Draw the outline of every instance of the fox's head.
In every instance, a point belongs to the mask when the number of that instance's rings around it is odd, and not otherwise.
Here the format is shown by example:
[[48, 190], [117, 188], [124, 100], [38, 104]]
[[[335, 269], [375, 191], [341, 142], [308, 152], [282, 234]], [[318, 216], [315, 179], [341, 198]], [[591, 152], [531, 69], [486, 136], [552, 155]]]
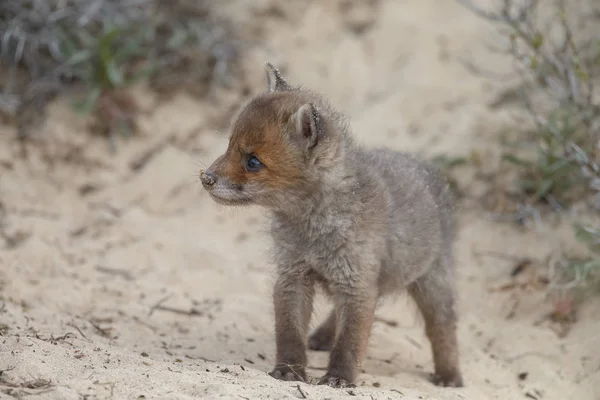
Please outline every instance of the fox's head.
[[217, 203], [228, 205], [248, 205], [255, 204], [277, 209], [285, 207], [287, 203], [312, 196], [320, 183], [320, 171], [335, 158], [337, 144], [336, 117], [319, 97], [303, 89], [291, 87], [272, 64], [266, 63], [268, 90], [256, 96], [243, 106], [233, 121], [227, 150], [207, 169], [199, 174], [204, 188]]

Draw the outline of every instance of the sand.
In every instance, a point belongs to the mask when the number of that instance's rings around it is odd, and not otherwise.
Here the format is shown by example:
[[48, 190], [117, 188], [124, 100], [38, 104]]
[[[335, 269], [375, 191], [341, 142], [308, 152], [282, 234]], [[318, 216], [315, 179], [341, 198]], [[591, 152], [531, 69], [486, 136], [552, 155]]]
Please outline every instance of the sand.
[[[271, 297], [274, 269], [267, 257], [269, 241], [262, 209], [229, 209], [213, 203], [198, 185], [197, 170], [220, 154], [227, 145], [227, 120], [241, 99], [234, 90], [201, 100], [182, 94], [164, 102], [142, 87], [134, 93], [144, 113], [138, 118], [142, 137], [117, 142], [117, 154], [111, 154], [105, 140], [87, 135], [87, 121], [74, 115], [65, 101], [52, 104], [46, 125], [35, 135], [43, 151], [32, 147], [26, 160], [15, 156], [20, 152], [12, 127], [0, 126], [0, 382], [0, 399], [213, 399], [474, 399], [600, 399], [600, 300], [587, 300], [568, 334], [561, 338], [554, 325], [541, 320], [553, 308], [544, 288], [531, 284], [493, 291], [510, 281], [515, 262], [481, 254], [488, 251], [542, 260], [569, 244], [569, 227], [546, 224], [536, 229], [492, 221], [475, 201], [464, 201], [458, 213], [460, 233], [456, 243], [460, 347], [465, 388], [436, 388], [427, 379], [432, 369], [431, 353], [417, 310], [405, 294], [388, 301], [380, 308], [357, 389], [341, 389], [276, 381], [267, 375], [274, 362], [273, 318]], [[476, 77], [459, 62], [465, 57], [495, 71], [508, 71], [509, 60], [488, 53], [484, 43], [500, 40], [495, 30], [454, 2], [379, 0], [344, 9], [342, 1], [298, 1], [282, 7], [273, 1], [244, 2], [223, 1], [222, 13], [234, 13], [251, 35], [259, 31], [266, 39], [249, 47], [241, 62], [253, 93], [265, 87], [263, 64], [268, 59], [280, 67], [289, 81], [320, 90], [349, 117], [358, 140], [370, 146], [383, 145], [428, 156], [437, 154], [466, 155], [475, 150], [484, 154], [483, 170], [495, 171], [498, 151], [497, 135], [510, 121], [510, 112], [490, 106], [510, 83]], [[315, 380], [325, 372], [327, 353], [309, 353], [309, 376]], [[459, 181], [464, 188], [475, 175], [474, 167], [463, 167]], [[312, 327], [324, 317], [330, 306], [320, 298]], [[533, 281], [527, 273], [520, 281]]]

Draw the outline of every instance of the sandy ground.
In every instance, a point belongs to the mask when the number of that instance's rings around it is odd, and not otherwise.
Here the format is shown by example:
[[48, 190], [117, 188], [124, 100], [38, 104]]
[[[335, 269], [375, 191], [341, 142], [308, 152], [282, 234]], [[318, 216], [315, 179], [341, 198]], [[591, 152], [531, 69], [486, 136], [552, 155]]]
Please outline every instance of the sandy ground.
[[[430, 348], [414, 305], [404, 296], [386, 303], [379, 311], [358, 388], [349, 390], [275, 381], [266, 374], [274, 360], [273, 319], [270, 297], [274, 272], [265, 255], [269, 244], [261, 209], [226, 209], [211, 202], [196, 180], [201, 163], [210, 163], [226, 147], [227, 135], [222, 123], [240, 99], [230, 93], [202, 101], [181, 95], [163, 103], [141, 88], [136, 97], [145, 112], [139, 122], [144, 138], [119, 143], [117, 155], [110, 154], [105, 141], [87, 136], [85, 121], [73, 115], [65, 104], [54, 104], [40, 138], [48, 139], [43, 152], [32, 150], [27, 161], [14, 157], [18, 150], [11, 127], [0, 127], [0, 273], [0, 398], [65, 399], [190, 399], [195, 398], [272, 399], [296, 398], [319, 399], [591, 399], [600, 399], [600, 301], [587, 301], [571, 331], [562, 339], [550, 323], [538, 323], [552, 305], [533, 284], [502, 291], [491, 290], [511, 282], [510, 273], [516, 263], [480, 254], [486, 251], [540, 259], [567, 245], [568, 228], [545, 225], [537, 231], [491, 221], [474, 200], [463, 202], [459, 216], [460, 236], [456, 242], [460, 317], [459, 334], [465, 389], [436, 388], [426, 379], [432, 368]], [[353, 128], [361, 143], [414, 151], [427, 156], [442, 153], [464, 155], [475, 149], [485, 155], [484, 170], [493, 171], [497, 149], [495, 134], [508, 122], [508, 113], [489, 106], [507, 84], [492, 84], [469, 73], [457, 60], [466, 56], [486, 67], [505, 68], [508, 61], [489, 56], [481, 41], [496, 38], [490, 27], [453, 2], [381, 0], [344, 8], [341, 1], [298, 1], [284, 7], [270, 1], [224, 1], [223, 12], [236, 12], [241, 24], [260, 24], [267, 41], [248, 52], [243, 62], [253, 92], [265, 87], [263, 65], [267, 58], [280, 66], [289, 80], [322, 91], [351, 118]], [[327, 354], [310, 353], [310, 378], [319, 378], [327, 361]], [[467, 187], [476, 171], [466, 166], [459, 179]], [[314, 327], [329, 309], [326, 303], [318, 303]]]

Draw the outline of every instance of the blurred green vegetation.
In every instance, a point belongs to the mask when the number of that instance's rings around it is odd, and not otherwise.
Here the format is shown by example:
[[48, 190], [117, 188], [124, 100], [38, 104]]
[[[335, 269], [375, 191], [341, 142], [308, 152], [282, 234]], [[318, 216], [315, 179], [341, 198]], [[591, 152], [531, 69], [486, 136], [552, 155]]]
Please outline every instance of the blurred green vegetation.
[[[495, 10], [484, 9], [470, 0], [456, 0], [477, 16], [497, 26], [507, 39], [504, 51], [512, 58], [521, 83], [516, 92], [521, 110], [525, 110], [533, 122], [533, 129], [515, 126], [516, 143], [505, 149], [503, 159], [517, 170], [517, 189], [520, 193], [519, 199], [529, 208], [550, 209], [555, 212], [566, 213], [576, 205], [585, 205], [587, 215], [596, 215], [600, 209], [600, 91], [600, 29], [600, 3], [590, 0], [571, 2], [564, 0], [531, 1], [501, 0]], [[571, 260], [566, 258], [561, 261], [563, 271], [571, 278], [572, 288], [580, 288], [596, 281], [600, 270], [600, 229], [577, 223], [574, 230], [577, 239], [588, 245], [589, 252], [584, 259]], [[593, 218], [585, 222], [593, 225]]]
[[226, 84], [234, 74], [233, 65], [239, 49], [227, 21], [216, 18], [211, 9], [213, 5], [206, 0], [1, 0], [0, 5], [0, 73], [0, 113], [17, 118], [21, 135], [26, 137], [31, 108], [42, 113], [48, 101], [60, 94], [74, 95], [77, 111], [95, 114], [109, 136], [118, 132], [129, 134], [132, 129], [131, 117], [135, 109], [123, 90], [140, 79], [148, 79], [153, 89], [165, 92], [191, 87], [204, 94], [211, 83]]

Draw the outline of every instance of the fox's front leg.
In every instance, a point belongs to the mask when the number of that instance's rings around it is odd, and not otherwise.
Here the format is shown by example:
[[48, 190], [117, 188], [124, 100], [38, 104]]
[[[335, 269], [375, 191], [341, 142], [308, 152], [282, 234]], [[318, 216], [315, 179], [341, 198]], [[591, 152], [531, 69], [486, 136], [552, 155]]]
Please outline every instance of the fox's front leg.
[[336, 313], [337, 331], [331, 351], [327, 374], [317, 383], [337, 387], [344, 387], [353, 386], [366, 353], [369, 338], [374, 318], [377, 296], [375, 288], [369, 288], [361, 290], [345, 292], [336, 296]]
[[291, 273], [280, 273], [275, 285], [273, 298], [275, 313], [276, 359], [276, 364], [274, 368], [269, 374], [276, 379], [291, 381], [295, 380], [306, 381], [306, 374], [305, 370], [307, 362], [306, 347], [306, 341], [312, 309], [315, 290], [314, 283], [309, 277]]

